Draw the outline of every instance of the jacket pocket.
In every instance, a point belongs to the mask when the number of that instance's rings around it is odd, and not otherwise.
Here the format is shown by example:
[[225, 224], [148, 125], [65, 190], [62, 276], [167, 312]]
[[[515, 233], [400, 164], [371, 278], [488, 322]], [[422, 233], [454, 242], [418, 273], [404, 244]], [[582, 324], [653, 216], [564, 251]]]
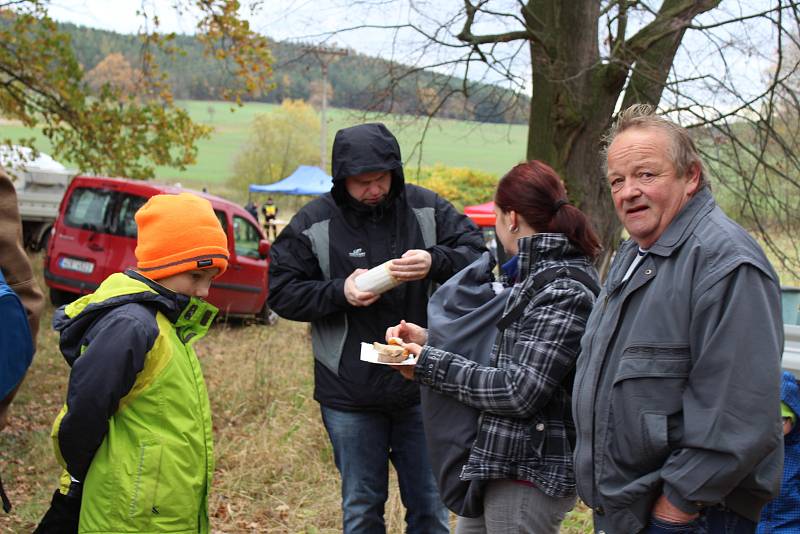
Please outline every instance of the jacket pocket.
[[132, 524], [143, 527], [149, 523], [151, 518], [159, 513], [155, 501], [155, 496], [159, 481], [162, 449], [161, 444], [156, 441], [142, 441], [126, 467], [127, 475], [130, 479], [129, 491], [123, 492], [126, 502], [123, 503], [126, 516]]
[[525, 454], [537, 462], [542, 462], [547, 454], [546, 439], [547, 429], [543, 419], [539, 414], [536, 414], [527, 427], [527, 445]]
[[641, 423], [644, 452], [647, 457], [656, 458], [660, 458], [669, 454], [669, 447], [668, 423], [666, 414], [657, 412], [643, 412], [641, 418]]
[[647, 472], [660, 466], [669, 454], [673, 446], [680, 441], [682, 432], [682, 397], [692, 365], [688, 346], [676, 345], [632, 346], [627, 348], [620, 359], [613, 382], [608, 434], [608, 440], [611, 456], [622, 463], [631, 463], [629, 467], [639, 473]]
[[614, 381], [615, 385], [623, 380], [643, 378], [687, 378], [691, 367], [691, 360], [688, 346], [678, 345], [665, 345], [663, 346], [631, 346], [625, 349], [619, 364]]

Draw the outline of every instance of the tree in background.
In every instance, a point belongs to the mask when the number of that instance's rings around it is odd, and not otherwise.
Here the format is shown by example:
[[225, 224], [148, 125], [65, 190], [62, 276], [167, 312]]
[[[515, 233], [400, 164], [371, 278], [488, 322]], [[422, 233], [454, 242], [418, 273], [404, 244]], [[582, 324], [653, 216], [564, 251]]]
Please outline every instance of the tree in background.
[[[208, 135], [209, 129], [191, 121], [187, 112], [175, 105], [166, 75], [156, 60], [156, 55], [179, 56], [180, 50], [173, 45], [175, 34], [159, 34], [158, 17], [153, 3], [143, 3], [140, 12], [143, 24], [139, 36], [141, 44], [137, 64], [141, 82], [135, 98], [120, 84], [101, 82], [98, 93], [94, 95], [75, 56], [68, 36], [60, 31], [48, 14], [46, 0], [0, 0], [0, 114], [9, 119], [19, 120], [26, 127], [39, 127], [52, 144], [54, 154], [66, 159], [83, 171], [142, 178], [152, 176], [155, 164], [183, 169], [196, 160], [196, 140]], [[204, 45], [206, 55], [212, 58], [238, 82], [224, 88], [221, 96], [237, 103], [246, 94], [259, 94], [270, 89], [271, 58], [266, 39], [254, 33], [237, 13], [241, 6], [239, 0], [178, 0], [169, 4], [177, 11], [198, 13], [197, 38]], [[20, 144], [31, 146], [33, 140], [16, 140]], [[13, 144], [15, 140], [1, 139], [3, 143]]]
[[109, 54], [92, 69], [86, 74], [85, 79], [94, 94], [100, 94], [107, 84], [111, 90], [118, 90], [121, 96], [131, 98], [136, 96], [138, 89], [141, 84], [141, 72], [132, 68], [130, 63], [122, 54], [113, 52]]
[[[412, 66], [401, 72], [386, 72], [390, 87], [397, 87], [411, 72], [433, 67], [464, 79], [461, 88], [449, 82], [426, 87], [426, 99], [440, 103], [460, 92], [471, 98], [477, 118], [494, 116], [514, 107], [507, 100], [512, 91], [497, 94], [505, 98], [478, 98], [469, 92], [477, 75], [481, 82], [504, 81], [506, 87], [531, 94], [526, 158], [546, 160], [563, 176], [572, 201], [591, 216], [600, 233], [606, 251], [601, 268], [608, 264], [622, 231], [611, 205], [600, 156], [601, 139], [618, 110], [634, 103], [651, 103], [697, 133], [699, 148], [712, 163], [709, 174], [737, 200], [743, 215], [759, 220], [749, 228], [761, 235], [784, 266], [797, 268], [797, 255], [769, 239], [775, 234], [797, 236], [800, 164], [796, 140], [786, 134], [784, 107], [800, 109], [797, 87], [787, 83], [798, 71], [800, 59], [784, 53], [788, 43], [797, 46], [800, 1], [774, 0], [767, 3], [722, 0], [464, 0], [460, 3], [434, 4], [395, 0], [407, 4], [408, 19], [384, 27], [395, 35], [392, 50], [412, 50], [401, 58], [391, 58]], [[736, 68], [744, 56], [772, 60], [778, 65], [770, 73]], [[385, 14], [387, 0], [364, 0], [358, 5], [365, 13]], [[362, 26], [344, 28], [336, 33], [376, 27], [368, 21]], [[690, 33], [693, 55], [681, 50]], [[377, 95], [391, 101], [395, 93], [390, 89]], [[724, 138], [725, 142], [712, 142], [710, 134]], [[436, 114], [444, 106], [433, 106]]]
[[315, 165], [319, 163], [320, 118], [311, 106], [303, 101], [287, 99], [277, 108], [269, 113], [256, 115], [253, 121], [250, 136], [245, 145], [237, 155], [234, 164], [234, 176], [229, 183], [238, 190], [246, 189], [251, 184], [266, 184], [273, 183], [288, 176], [300, 165]]

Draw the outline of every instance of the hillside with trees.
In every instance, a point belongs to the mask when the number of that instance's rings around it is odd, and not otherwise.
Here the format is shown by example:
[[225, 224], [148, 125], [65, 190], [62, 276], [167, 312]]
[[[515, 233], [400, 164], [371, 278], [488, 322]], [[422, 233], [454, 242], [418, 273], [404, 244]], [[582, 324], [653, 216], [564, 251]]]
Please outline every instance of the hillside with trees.
[[[528, 114], [528, 98], [510, 98], [509, 91], [491, 85], [478, 83], [469, 84], [468, 97], [459, 94], [441, 103], [437, 95], [443, 85], [460, 89], [464, 81], [425, 70], [416, 70], [398, 63], [363, 55], [350, 50], [347, 55], [331, 63], [329, 69], [328, 105], [341, 108], [419, 115], [428, 115], [436, 108], [439, 117], [495, 123], [526, 123]], [[71, 37], [72, 46], [90, 84], [97, 86], [110, 79], [129, 78], [138, 68], [136, 61], [141, 57], [142, 45], [140, 37], [68, 24], [59, 24], [59, 29]], [[164, 72], [168, 74], [171, 91], [176, 99], [201, 100], [218, 100], [231, 82], [224, 66], [203, 54], [203, 46], [194, 36], [176, 35], [170, 44], [180, 52], [169, 57], [155, 50], [156, 58]], [[273, 59], [273, 90], [241, 97], [243, 101], [279, 103], [285, 99], [303, 100], [313, 103], [318, 100], [322, 89], [319, 62], [305, 45], [267, 40]], [[401, 82], [386, 86], [385, 81], [402, 78]], [[116, 77], [113, 67], [125, 75]], [[95, 81], [95, 73], [104, 77]]]
[[[132, 66], [125, 56], [104, 54], [88, 69], [74, 54], [71, 36], [62, 31], [48, 13], [49, 3], [43, 0], [15, 0], [0, 3], [0, 117], [17, 122], [24, 128], [40, 132], [48, 141], [53, 155], [87, 172], [145, 178], [153, 176], [155, 166], [162, 165], [181, 170], [196, 162], [198, 140], [209, 137], [210, 128], [193, 123], [185, 109], [177, 106], [159, 59], [167, 61], [181, 52], [172, 45], [173, 36], [159, 32], [158, 14], [154, 5], [144, 6], [137, 14], [146, 22], [136, 38], [139, 48], [138, 64]], [[259, 95], [271, 90], [272, 57], [264, 37], [251, 30], [248, 22], [238, 16], [238, 0], [177, 0], [163, 10], [196, 9], [199, 16], [195, 38], [204, 55], [220, 66], [228, 81], [219, 96], [231, 102], [241, 101], [242, 95]], [[33, 148], [34, 138], [4, 139], [0, 140], [5, 145], [17, 144]], [[94, 81], [84, 78], [91, 71]]]

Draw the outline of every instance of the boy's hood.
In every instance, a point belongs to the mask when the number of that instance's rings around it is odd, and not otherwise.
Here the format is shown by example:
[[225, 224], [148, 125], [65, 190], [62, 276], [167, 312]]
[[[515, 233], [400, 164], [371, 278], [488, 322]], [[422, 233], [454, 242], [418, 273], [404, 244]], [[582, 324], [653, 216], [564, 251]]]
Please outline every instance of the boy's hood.
[[399, 144], [393, 134], [382, 123], [368, 123], [338, 130], [333, 143], [332, 158], [333, 187], [331, 193], [338, 205], [350, 204], [357, 208], [363, 206], [368, 211], [378, 208], [361, 204], [350, 197], [345, 186], [345, 178], [369, 172], [390, 170], [392, 177], [391, 189], [382, 205], [389, 205], [403, 190], [405, 184]]
[[797, 417], [793, 428], [789, 435], [796, 435], [800, 434], [800, 388], [794, 375], [787, 371], [783, 371], [781, 390], [781, 400], [794, 412]]
[[160, 311], [173, 323], [177, 321], [182, 311], [194, 299], [174, 292], [133, 271], [129, 270], [124, 273], [115, 273], [104, 280], [95, 292], [83, 296], [70, 304], [60, 307], [55, 311], [52, 324], [54, 329], [60, 333], [60, 349], [70, 367], [81, 353], [81, 342], [86, 332], [98, 318], [112, 309], [131, 303], [138, 303], [153, 307], [156, 311]]

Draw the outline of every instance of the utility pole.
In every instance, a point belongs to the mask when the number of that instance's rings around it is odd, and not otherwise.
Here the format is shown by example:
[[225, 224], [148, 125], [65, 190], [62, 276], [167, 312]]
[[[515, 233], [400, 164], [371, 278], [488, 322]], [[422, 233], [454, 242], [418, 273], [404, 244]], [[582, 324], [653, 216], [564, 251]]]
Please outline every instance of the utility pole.
[[305, 50], [314, 54], [321, 66], [322, 74], [322, 93], [321, 116], [320, 151], [320, 168], [326, 172], [327, 143], [327, 121], [326, 117], [327, 103], [328, 67], [330, 63], [334, 61], [336, 57], [348, 55], [348, 50], [332, 47], [317, 46], [313, 47], [306, 47]]

